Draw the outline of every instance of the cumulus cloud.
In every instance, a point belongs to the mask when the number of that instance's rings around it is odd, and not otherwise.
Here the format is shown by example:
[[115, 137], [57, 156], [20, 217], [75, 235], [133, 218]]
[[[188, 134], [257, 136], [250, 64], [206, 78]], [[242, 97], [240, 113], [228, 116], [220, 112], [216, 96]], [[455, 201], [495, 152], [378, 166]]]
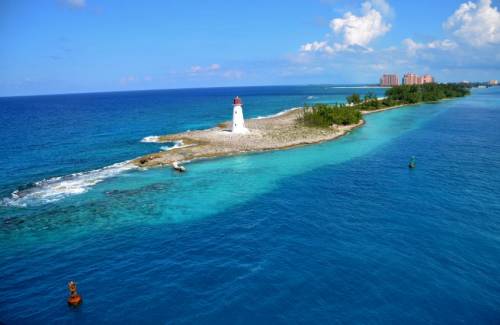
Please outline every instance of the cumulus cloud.
[[382, 15], [389, 17], [393, 17], [394, 15], [394, 11], [387, 1], [383, 0], [371, 0], [369, 3], [372, 7], [379, 11]]
[[[338, 78], [355, 82], [352, 78], [375, 79], [378, 74], [389, 71], [418, 71], [432, 73], [442, 80], [455, 78], [458, 74], [462, 78], [475, 79], [498, 72], [500, 65], [500, 54], [498, 50], [500, 43], [500, 6], [495, 6], [496, 2], [491, 0], [463, 0], [451, 11], [442, 25], [446, 36], [438, 39], [427, 39], [407, 38], [397, 45], [381, 49], [373, 46], [374, 41], [386, 35], [391, 28], [391, 8], [386, 1], [370, 0], [365, 0], [359, 11], [343, 12], [330, 22], [329, 34], [324, 37], [302, 45], [299, 52], [289, 60], [296, 70], [291, 70], [297, 75], [306, 75], [318, 66], [325, 67], [325, 71], [317, 73], [324, 76], [332, 72], [332, 78]], [[351, 75], [353, 64], [357, 67], [355, 74]], [[335, 54], [335, 61], [330, 55]]]
[[340, 18], [332, 19], [329, 25], [332, 32], [341, 38], [341, 42], [336, 42], [331, 45], [328, 44], [328, 41], [315, 41], [311, 43], [307, 43], [301, 46], [301, 52], [321, 52], [329, 54], [340, 51], [347, 50], [353, 50], [357, 48], [361, 48], [365, 50], [372, 50], [368, 47], [371, 42], [387, 33], [391, 29], [391, 25], [386, 22], [383, 15], [387, 16], [392, 15], [392, 9], [385, 0], [372, 0], [362, 3], [361, 15], [356, 15], [351, 12], [347, 12]]
[[321, 52], [332, 53], [334, 52], [333, 48], [328, 45], [326, 41], [318, 42], [319, 41], [315, 41], [311, 43], [307, 43], [301, 46], [301, 51], [304, 52]]
[[480, 0], [476, 2], [469, 1], [460, 5], [453, 15], [444, 23], [444, 27], [452, 32], [456, 37], [473, 46], [478, 47], [500, 43], [500, 13], [497, 8], [492, 6], [492, 0]]
[[391, 26], [390, 24], [385, 23], [380, 12], [373, 8], [370, 2], [365, 2], [363, 5], [363, 15], [357, 16], [348, 11], [342, 18], [333, 19], [330, 23], [331, 29], [337, 34], [341, 34], [343, 37], [343, 45], [348, 46], [356, 45], [364, 47], [368, 46], [370, 42], [386, 33], [390, 30]]
[[418, 51], [428, 49], [432, 50], [432, 49], [445, 51], [450, 50], [457, 48], [457, 44], [449, 39], [439, 40], [435, 40], [431, 42], [427, 43], [419, 43], [409, 38], [403, 40], [403, 44], [406, 48], [408, 54], [412, 55], [416, 55]]

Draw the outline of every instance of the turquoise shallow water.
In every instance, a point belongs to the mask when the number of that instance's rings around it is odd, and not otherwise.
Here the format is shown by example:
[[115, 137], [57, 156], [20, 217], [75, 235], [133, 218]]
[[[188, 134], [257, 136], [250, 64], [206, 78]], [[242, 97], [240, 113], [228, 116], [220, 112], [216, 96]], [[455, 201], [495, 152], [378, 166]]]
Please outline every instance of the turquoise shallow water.
[[[496, 323], [500, 320], [499, 231], [500, 150], [497, 126], [500, 119], [500, 92], [496, 89], [476, 90], [467, 98], [388, 111], [366, 116], [367, 125], [336, 141], [287, 150], [189, 163], [189, 173], [179, 175], [167, 169], [125, 171], [86, 188], [86, 192], [43, 203], [35, 199], [24, 207], [5, 204], [1, 209], [0, 320], [8, 323], [25, 322], [77, 321], [86, 323], [136, 321], [174, 323], [279, 323], [302, 322], [380, 323], [458, 323]], [[215, 105], [211, 115], [191, 105], [163, 115], [171, 120], [149, 122], [151, 131], [138, 122], [129, 135], [125, 126], [143, 113], [138, 97], [151, 95], [131, 94], [138, 108], [117, 94], [95, 99], [68, 96], [54, 100], [64, 107], [88, 102], [123, 119], [123, 131], [113, 131], [113, 136], [88, 131], [88, 142], [100, 145], [89, 158], [84, 151], [75, 154], [82, 159], [74, 163], [74, 157], [53, 157], [48, 152], [31, 153], [35, 166], [15, 177], [2, 176], [4, 197], [9, 198], [15, 182], [23, 190], [32, 188], [27, 182], [94, 169], [133, 158], [129, 155], [158, 150], [157, 146], [138, 142], [144, 136], [209, 125], [211, 118], [223, 119], [224, 110]], [[245, 89], [248, 116], [266, 115], [313, 99], [333, 100], [342, 98], [341, 89], [323, 87]], [[77, 310], [69, 310], [65, 304], [65, 282], [76, 278], [86, 303]], [[176, 94], [178, 104], [202, 96], [201, 102], [222, 101], [235, 90], [218, 90], [214, 93]], [[145, 110], [162, 108], [173, 95], [161, 93], [148, 98]], [[83, 108], [86, 124], [101, 127], [115, 120], [102, 121], [102, 112], [94, 108], [96, 122]], [[58, 162], [58, 167], [71, 173], [58, 174], [40, 156]], [[40, 102], [52, 109], [54, 98], [30, 99], [37, 108]], [[128, 142], [128, 156], [124, 148], [112, 149], [106, 158], [106, 146]], [[409, 171], [405, 165], [411, 155], [417, 156], [417, 170]], [[251, 113], [251, 103], [261, 103], [267, 110]], [[114, 113], [114, 106], [130, 108]], [[72, 152], [62, 144], [62, 152]], [[200, 124], [185, 123], [194, 119]], [[12, 146], [6, 152], [18, 150]]]

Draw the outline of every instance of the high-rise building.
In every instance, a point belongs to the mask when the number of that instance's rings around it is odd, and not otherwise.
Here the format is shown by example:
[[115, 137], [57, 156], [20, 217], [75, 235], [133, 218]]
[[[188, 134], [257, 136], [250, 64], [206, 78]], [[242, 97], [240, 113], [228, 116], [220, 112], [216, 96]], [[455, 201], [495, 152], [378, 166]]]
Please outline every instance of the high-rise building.
[[403, 84], [406, 85], [415, 85], [419, 83], [418, 77], [416, 74], [412, 73], [406, 73], [403, 77]]
[[384, 74], [380, 79], [380, 86], [385, 87], [399, 86], [399, 77], [395, 74]]
[[422, 84], [431, 83], [435, 82], [434, 81], [434, 80], [433, 76], [429, 75], [430, 74], [426, 74], [422, 76]]
[[406, 73], [403, 77], [403, 84], [406, 85], [416, 85], [420, 84], [433, 83], [434, 79], [431, 75], [427, 74], [423, 75], [424, 76], [419, 76], [413, 73]]

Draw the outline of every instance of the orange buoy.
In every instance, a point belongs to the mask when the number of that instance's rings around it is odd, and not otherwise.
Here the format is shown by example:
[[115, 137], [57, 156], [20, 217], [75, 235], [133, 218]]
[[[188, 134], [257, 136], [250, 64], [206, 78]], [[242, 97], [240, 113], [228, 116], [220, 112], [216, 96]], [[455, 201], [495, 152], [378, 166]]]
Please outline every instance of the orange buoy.
[[72, 281], [71, 280], [68, 284], [68, 288], [70, 292], [70, 296], [69, 296], [67, 301], [70, 306], [77, 306], [81, 304], [82, 303], [82, 299], [80, 295], [77, 293], [77, 289], [76, 282]]

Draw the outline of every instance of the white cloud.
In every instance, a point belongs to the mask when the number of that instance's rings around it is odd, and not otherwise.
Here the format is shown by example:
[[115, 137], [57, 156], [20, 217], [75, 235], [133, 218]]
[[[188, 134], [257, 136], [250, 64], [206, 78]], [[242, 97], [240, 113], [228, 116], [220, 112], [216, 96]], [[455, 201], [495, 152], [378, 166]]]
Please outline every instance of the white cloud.
[[394, 11], [387, 1], [383, 0], [372, 0], [368, 3], [374, 8], [379, 11], [382, 15], [389, 17], [393, 17], [394, 15]]
[[416, 55], [418, 51], [422, 50], [431, 49], [440, 50], [444, 51], [451, 50], [457, 48], [457, 44], [449, 39], [440, 40], [436, 40], [428, 43], [418, 43], [411, 39], [409, 38], [403, 40], [403, 43], [406, 48], [407, 53], [411, 55]]
[[328, 45], [326, 41], [318, 42], [319, 41], [315, 41], [311, 43], [307, 43], [301, 46], [301, 51], [304, 52], [320, 52], [333, 53], [333, 48]]
[[202, 71], [203, 69], [202, 67], [197, 65], [198, 66], [192, 66], [190, 69], [191, 73], [197, 73]]
[[431, 42], [427, 44], [427, 47], [431, 49], [450, 50], [457, 48], [457, 44], [454, 42], [448, 39], [443, 39], [445, 40], [436, 40]]
[[119, 84], [123, 86], [138, 85], [150, 82], [154, 80], [154, 78], [150, 75], [139, 76], [131, 75], [125, 75], [119, 79]]
[[330, 21], [330, 27], [333, 33], [341, 37], [341, 42], [336, 42], [331, 45], [328, 44], [328, 41], [315, 41], [311, 43], [307, 43], [301, 46], [301, 52], [320, 52], [330, 54], [340, 51], [349, 50], [354, 50], [358, 48], [370, 51], [369, 44], [376, 39], [386, 34], [391, 29], [391, 25], [385, 21], [383, 15], [387, 16], [392, 15], [392, 9], [385, 0], [372, 0], [362, 3], [361, 15], [358, 16], [350, 12], [345, 13], [342, 18], [336, 18]]
[[68, 5], [75, 8], [82, 8], [86, 6], [86, 0], [64, 0], [63, 2]]
[[331, 29], [337, 34], [341, 34], [343, 37], [343, 45], [348, 46], [358, 45], [356, 46], [366, 47], [375, 39], [382, 36], [390, 30], [391, 26], [385, 22], [380, 12], [374, 8], [372, 2], [365, 2], [363, 5], [363, 15], [357, 16], [348, 11], [342, 18], [333, 19], [330, 23]]
[[221, 65], [216, 63], [214, 63], [205, 67], [198, 65], [193, 66], [190, 68], [190, 72], [193, 74], [195, 74], [207, 72], [212, 72], [217, 71], [221, 69]]
[[492, 0], [480, 0], [476, 2], [469, 1], [460, 5], [460, 6], [448, 20], [444, 23], [444, 27], [452, 32], [455, 36], [469, 44], [476, 47], [480, 47], [490, 44], [496, 44], [500, 43], [500, 13], [497, 8], [492, 6]]

